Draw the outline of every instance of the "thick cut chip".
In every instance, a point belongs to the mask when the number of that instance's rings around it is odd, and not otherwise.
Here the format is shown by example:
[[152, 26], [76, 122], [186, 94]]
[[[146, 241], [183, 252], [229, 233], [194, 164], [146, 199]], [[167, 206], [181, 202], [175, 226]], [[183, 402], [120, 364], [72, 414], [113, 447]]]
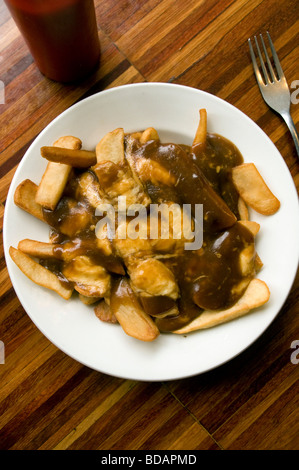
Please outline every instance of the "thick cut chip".
[[96, 147], [97, 164], [92, 168], [98, 179], [102, 190], [102, 195], [106, 200], [106, 202], [111, 203], [117, 210], [118, 206], [118, 196], [125, 196], [127, 207], [133, 204], [140, 204], [148, 206], [151, 202], [140, 181], [132, 171], [125, 157], [124, 130], [119, 128], [105, 135]]
[[96, 156], [95, 152], [91, 151], [84, 150], [78, 149], [71, 149], [53, 146], [42, 146], [41, 149], [41, 156], [52, 162], [67, 164], [77, 168], [86, 168], [95, 164], [96, 162]]
[[239, 259], [239, 263], [240, 271], [245, 279], [242, 281], [246, 282], [246, 276], [251, 276], [254, 271], [255, 267], [255, 256], [256, 256], [254, 244], [250, 244], [244, 248], [240, 253]]
[[[58, 163], [50, 161], [47, 166], [37, 190], [35, 201], [42, 206], [53, 211], [62, 195], [72, 169], [72, 166], [62, 163]], [[61, 147], [68, 149], [78, 149], [81, 145], [80, 139], [72, 136], [63, 136], [54, 143], [54, 146]]]
[[269, 188], [254, 164], [252, 163], [245, 163], [232, 168], [232, 178], [234, 185], [242, 198], [251, 208], [264, 215], [272, 215], [279, 209], [280, 205], [279, 201]]
[[196, 146], [197, 145], [204, 145], [206, 141], [207, 131], [207, 113], [206, 109], [199, 109], [200, 119], [193, 142], [192, 147]]
[[96, 146], [96, 155], [98, 163], [106, 161], [112, 162], [116, 164], [121, 164], [125, 161], [124, 150], [124, 130], [121, 128], [119, 128], [106, 134]]
[[238, 210], [240, 218], [240, 220], [244, 220], [245, 221], [249, 220], [249, 215], [248, 208], [246, 204], [242, 198], [240, 197], [239, 196], [238, 203]]
[[256, 223], [258, 222], [247, 220], [240, 220], [238, 223], [245, 227], [251, 232], [253, 236], [256, 236], [259, 231], [260, 227], [260, 224]]
[[141, 307], [127, 280], [124, 278], [115, 284], [112, 290], [110, 300], [110, 306], [111, 310], [127, 335], [143, 341], [154, 341], [160, 333], [152, 318], [147, 314], [144, 311]]
[[115, 316], [112, 312], [110, 307], [105, 300], [102, 300], [95, 306], [94, 311], [95, 315], [103, 322], [112, 323], [116, 324], [118, 322]]
[[129, 138], [127, 137], [135, 139], [140, 141], [140, 139], [142, 135], [143, 132], [141, 131], [136, 131], [138, 132], [128, 133], [124, 135], [126, 136], [124, 137]]
[[102, 299], [99, 297], [86, 296], [82, 294], [79, 294], [78, 298], [79, 296], [80, 301], [86, 305], [92, 305]]
[[140, 138], [140, 142], [143, 144], [152, 140], [159, 140], [159, 136], [157, 131], [155, 128], [151, 127], [145, 129], [141, 135]]
[[38, 187], [35, 183], [28, 179], [27, 179], [18, 185], [14, 194], [14, 201], [17, 206], [22, 209], [39, 219], [45, 222], [42, 206], [35, 201], [36, 194]]
[[190, 323], [182, 328], [174, 331], [177, 334], [184, 334], [201, 329], [205, 329], [233, 320], [246, 314], [252, 310], [265, 304], [269, 300], [270, 294], [269, 289], [264, 281], [257, 279], [253, 279], [250, 283], [243, 295], [236, 304], [229, 308], [221, 311], [205, 310], [194, 320]]
[[37, 241], [29, 239], [25, 239], [20, 241], [18, 245], [18, 249], [27, 254], [31, 256], [43, 259], [51, 259], [56, 258], [55, 251], [56, 244], [49, 243]]
[[10, 247], [9, 252], [12, 259], [15, 263], [20, 269], [28, 278], [34, 282], [39, 285], [47, 288], [56, 292], [62, 297], [67, 300], [71, 297], [73, 291], [72, 287], [64, 283], [62, 283], [56, 275], [35, 261], [26, 254], [19, 250], [14, 248], [15, 247]]
[[72, 167], [61, 163], [49, 162], [44, 173], [36, 194], [36, 202], [47, 209], [54, 210], [57, 204], [61, 197], [69, 176]]
[[62, 197], [54, 211], [45, 210], [45, 217], [50, 226], [58, 231], [62, 234], [72, 238], [76, 236], [83, 231], [95, 223], [95, 218], [93, 213], [88, 208], [85, 201], [78, 201], [70, 197]]
[[259, 255], [256, 252], [255, 259], [255, 270], [257, 274], [262, 268], [263, 266], [263, 263]]
[[71, 149], [77, 150], [81, 149], [82, 145], [82, 141], [77, 137], [69, 135], [65, 136], [62, 136], [55, 141], [53, 145], [56, 147], [66, 148]]

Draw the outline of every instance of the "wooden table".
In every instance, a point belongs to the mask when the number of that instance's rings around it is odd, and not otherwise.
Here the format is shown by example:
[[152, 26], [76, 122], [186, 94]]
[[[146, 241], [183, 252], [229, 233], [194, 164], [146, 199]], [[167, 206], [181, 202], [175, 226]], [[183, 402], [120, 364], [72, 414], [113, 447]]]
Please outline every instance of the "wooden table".
[[[139, 382], [111, 377], [87, 368], [64, 354], [46, 339], [28, 317], [16, 296], [8, 275], [2, 248], [0, 280], [1, 311], [0, 316], [0, 340], [5, 344], [5, 364], [0, 364], [0, 448], [5, 449], [74, 449], [137, 450], [298, 449], [298, 378], [299, 366], [291, 362], [292, 342], [299, 339], [298, 321], [299, 305], [299, 279], [298, 275], [287, 300], [274, 322], [256, 342], [238, 357], [212, 371], [191, 378], [163, 383]], [[257, 123], [278, 147], [299, 189], [299, 163], [291, 137], [284, 123], [264, 102], [257, 87], [248, 51], [247, 38], [259, 32], [270, 31], [289, 84], [299, 79], [298, 60], [299, 47], [298, 3], [293, 0], [184, 0], [137, 0], [130, 2], [122, 0], [95, 0], [99, 36], [102, 47], [101, 65], [95, 74], [78, 86], [67, 86], [52, 82], [40, 74], [4, 3], [0, 0], [0, 79], [5, 83], [5, 104], [0, 104], [1, 154], [1, 217], [4, 213], [6, 197], [12, 177], [24, 153], [40, 131], [58, 115], [81, 98], [108, 88], [129, 83], [152, 81], [180, 83], [207, 91], [233, 104]], [[299, 122], [299, 105], [292, 104], [291, 110], [295, 124]]]

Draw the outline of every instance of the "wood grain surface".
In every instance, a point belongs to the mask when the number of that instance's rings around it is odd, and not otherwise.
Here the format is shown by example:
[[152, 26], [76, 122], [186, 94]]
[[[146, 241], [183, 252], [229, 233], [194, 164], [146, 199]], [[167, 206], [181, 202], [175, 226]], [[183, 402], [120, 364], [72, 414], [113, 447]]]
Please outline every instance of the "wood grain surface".
[[[140, 382], [115, 378], [87, 368], [66, 355], [49, 342], [30, 320], [16, 296], [7, 272], [1, 238], [0, 279], [0, 340], [5, 344], [5, 363], [0, 365], [0, 448], [14, 450], [78, 449], [91, 450], [253, 450], [299, 450], [298, 421], [298, 365], [291, 362], [292, 342], [299, 339], [298, 317], [299, 309], [299, 278], [298, 274], [288, 297], [278, 316], [263, 335], [249, 348], [230, 362], [212, 371], [187, 379], [161, 383]], [[0, 78], [5, 86], [5, 103], [0, 105], [0, 191], [1, 233], [7, 192], [16, 169], [26, 150], [41, 130], [70, 105], [96, 92], [123, 84], [150, 81], [172, 82], [199, 88], [226, 100], [244, 112], [264, 130], [280, 151], [299, 190], [299, 162], [290, 134], [281, 118], [266, 105], [259, 92], [250, 60], [247, 38], [269, 29], [289, 84], [299, 80], [298, 58], [299, 50], [299, 4], [294, 0], [134, 0], [95, 0], [98, 30], [102, 51], [100, 66], [94, 74], [79, 85], [63, 85], [44, 78], [38, 70], [26, 45], [4, 3], [0, 0]], [[291, 104], [291, 112], [298, 129], [299, 104]]]

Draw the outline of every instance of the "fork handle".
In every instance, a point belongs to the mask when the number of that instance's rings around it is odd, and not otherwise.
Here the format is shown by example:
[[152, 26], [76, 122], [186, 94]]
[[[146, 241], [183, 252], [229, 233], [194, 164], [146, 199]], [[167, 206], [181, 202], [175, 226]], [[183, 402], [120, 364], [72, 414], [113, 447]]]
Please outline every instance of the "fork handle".
[[296, 149], [298, 157], [299, 157], [299, 136], [294, 123], [290, 114], [288, 113], [283, 113], [281, 114], [288, 127], [290, 131], [295, 144]]

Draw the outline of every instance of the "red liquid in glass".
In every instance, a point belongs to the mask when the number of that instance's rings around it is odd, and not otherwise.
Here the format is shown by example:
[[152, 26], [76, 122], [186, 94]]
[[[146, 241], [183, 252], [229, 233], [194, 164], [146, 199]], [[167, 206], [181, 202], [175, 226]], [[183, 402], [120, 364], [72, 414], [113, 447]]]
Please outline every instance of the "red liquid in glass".
[[80, 80], [89, 75], [95, 68], [98, 63], [100, 55], [100, 46], [98, 36], [93, 0], [5, 0], [10, 12], [25, 40], [40, 71], [47, 77], [60, 82], [71, 82]]

